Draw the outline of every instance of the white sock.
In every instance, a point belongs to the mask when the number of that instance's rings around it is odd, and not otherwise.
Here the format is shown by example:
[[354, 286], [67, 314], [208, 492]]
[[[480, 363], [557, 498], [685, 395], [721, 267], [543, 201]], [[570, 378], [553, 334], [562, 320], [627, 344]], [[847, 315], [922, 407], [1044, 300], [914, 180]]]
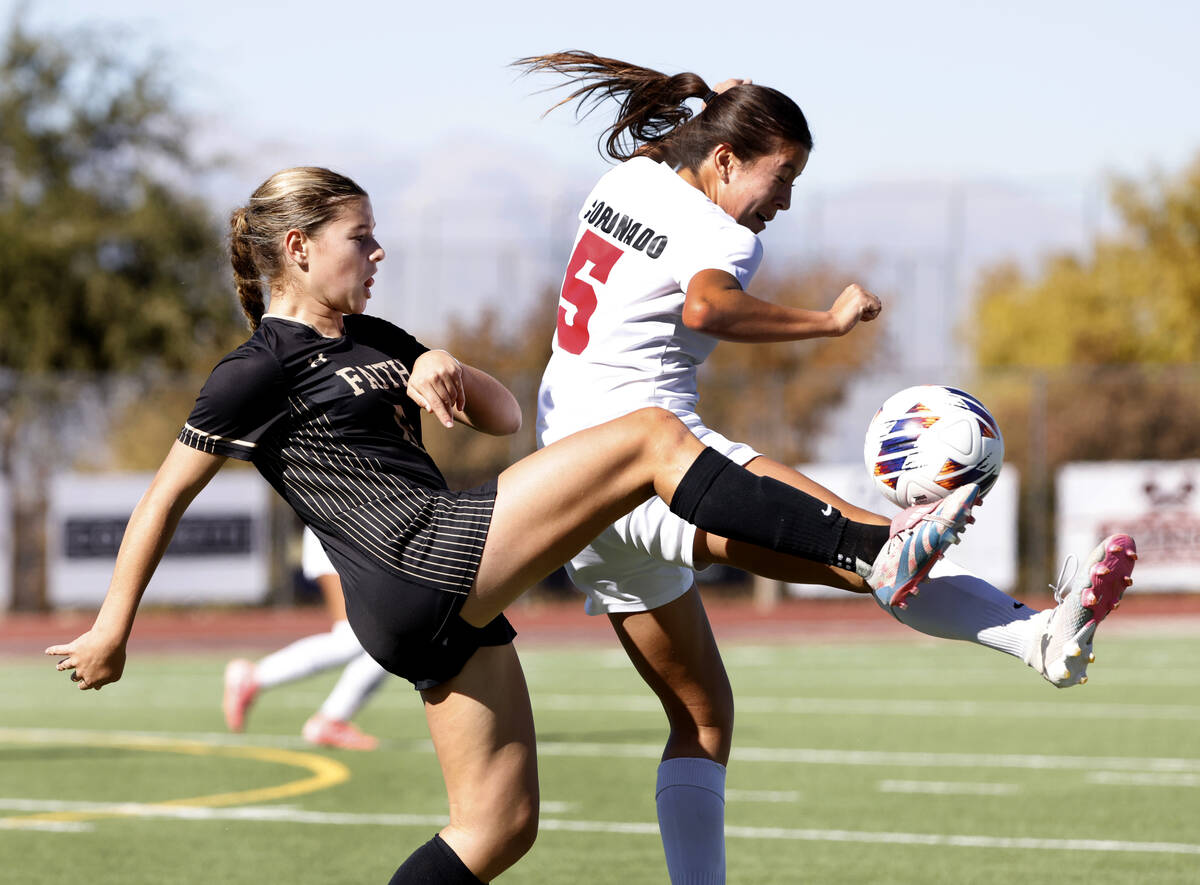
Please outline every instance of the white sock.
[[942, 559], [933, 566], [929, 579], [921, 584], [918, 595], [908, 597], [906, 609], [887, 606], [876, 599], [877, 603], [902, 623], [922, 633], [943, 638], [974, 642], [1023, 659], [1032, 633], [1028, 621], [1038, 611], [1023, 604], [949, 560]]
[[320, 708], [320, 713], [330, 718], [345, 721], [350, 720], [387, 676], [387, 671], [365, 652], [361, 653], [347, 665], [337, 683]]
[[663, 761], [658, 768], [656, 802], [661, 835], [672, 885], [723, 885], [725, 880], [724, 807], [726, 767], [716, 762], [701, 758], [674, 758]]
[[262, 689], [303, 678], [326, 669], [344, 664], [364, 652], [347, 621], [342, 620], [335, 623], [329, 632], [303, 638], [264, 658], [255, 665], [254, 679]]

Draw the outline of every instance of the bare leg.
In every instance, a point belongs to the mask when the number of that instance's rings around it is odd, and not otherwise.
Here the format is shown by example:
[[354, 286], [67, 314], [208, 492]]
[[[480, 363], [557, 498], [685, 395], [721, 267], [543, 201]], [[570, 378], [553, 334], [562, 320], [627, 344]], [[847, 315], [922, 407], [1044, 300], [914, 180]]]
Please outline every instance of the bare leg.
[[632, 662], [662, 703], [671, 727], [656, 779], [655, 802], [666, 863], [672, 881], [724, 881], [725, 770], [731, 747], [734, 712], [733, 693], [698, 592], [693, 586], [686, 594], [652, 611], [609, 615], [614, 627]]
[[526, 683], [513, 645], [478, 648], [457, 676], [436, 688], [422, 692], [428, 725], [448, 791], [450, 822], [439, 835], [480, 880], [490, 881], [516, 862], [531, 848], [537, 833], [539, 795], [534, 726]]
[[650, 611], [609, 615], [615, 631], [637, 670], [662, 703], [670, 725], [671, 732], [662, 758], [699, 757], [727, 764], [731, 745], [734, 707], [732, 690], [698, 592], [694, 587], [682, 596], [665, 605]]
[[[609, 615], [619, 638], [640, 674], [662, 703], [672, 730], [663, 758], [702, 757], [724, 764], [728, 761], [733, 725], [733, 696], [699, 593], [694, 587], [678, 599], [653, 611]], [[823, 584], [857, 592], [869, 592], [860, 575], [743, 542], [732, 541], [697, 529], [695, 536], [695, 561], [730, 564], [768, 577]], [[854, 521], [879, 525], [888, 525], [889, 519], [850, 504], [802, 474], [766, 457], [757, 457], [746, 466], [752, 472], [773, 477], [830, 504]]]
[[576, 554], [607, 525], [655, 493], [669, 502], [679, 481], [704, 447], [671, 413], [651, 407], [573, 435], [540, 450], [509, 467], [499, 477], [497, 498], [476, 581], [460, 615], [476, 627], [487, 623], [530, 586]]

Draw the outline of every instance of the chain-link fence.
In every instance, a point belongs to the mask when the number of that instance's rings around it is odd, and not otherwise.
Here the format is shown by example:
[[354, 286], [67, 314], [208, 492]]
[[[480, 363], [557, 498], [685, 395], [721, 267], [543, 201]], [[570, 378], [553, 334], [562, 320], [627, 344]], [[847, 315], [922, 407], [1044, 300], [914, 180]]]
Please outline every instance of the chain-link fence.
[[[848, 373], [836, 368], [811, 369], [799, 378], [724, 370], [711, 377], [702, 372], [701, 413], [712, 426], [784, 463], [836, 463], [862, 466], [862, 435], [875, 408], [892, 392], [915, 383], [949, 383], [971, 390], [994, 411], [1006, 439], [1006, 463], [1020, 478], [1015, 554], [1019, 569], [1018, 592], [1044, 589], [1057, 555], [1055, 478], [1062, 465], [1073, 462], [1146, 462], [1146, 477], [1130, 496], [1144, 496], [1143, 509], [1166, 508], [1185, 538], [1173, 538], [1173, 555], [1200, 558], [1200, 539], [1189, 535], [1192, 486], [1186, 474], [1158, 482], [1164, 464], [1186, 465], [1197, 456], [1195, 442], [1200, 436], [1200, 367], [1126, 367], [993, 372], [943, 371], [936, 378], [921, 377], [921, 371]], [[54, 604], [46, 586], [62, 546], [47, 540], [62, 529], [53, 521], [77, 502], [69, 476], [92, 477], [139, 471], [133, 483], [143, 490], [185, 418], [202, 379], [90, 379], [79, 376], [29, 377], [4, 376], [9, 405], [4, 414], [0, 505], [7, 517], [0, 525], [0, 550], [7, 564], [0, 588], [9, 608], [38, 609]], [[426, 430], [426, 444], [454, 488], [475, 485], [532, 451], [537, 377], [524, 376], [505, 380], [518, 394], [527, 417], [521, 433], [509, 438], [488, 437], [462, 428], [447, 433], [433, 425]], [[291, 599], [287, 577], [297, 523], [272, 494], [265, 542], [271, 563], [263, 599]], [[788, 395], [805, 386], [843, 391], [823, 413], [806, 412], [807, 398]], [[114, 501], [106, 525], [126, 516], [133, 504]], [[238, 474], [248, 490], [265, 486], [252, 470]]]

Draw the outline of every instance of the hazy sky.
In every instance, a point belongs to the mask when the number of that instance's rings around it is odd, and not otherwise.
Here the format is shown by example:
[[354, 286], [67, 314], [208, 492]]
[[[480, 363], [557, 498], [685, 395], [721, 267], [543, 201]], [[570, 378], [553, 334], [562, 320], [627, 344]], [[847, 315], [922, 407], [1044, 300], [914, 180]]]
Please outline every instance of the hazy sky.
[[[669, 72], [693, 70], [713, 83], [729, 76], [748, 76], [791, 94], [808, 115], [818, 145], [806, 174], [813, 186], [834, 186], [874, 180], [971, 178], [1077, 179], [1113, 171], [1142, 174], [1157, 166], [1175, 170], [1199, 149], [1200, 4], [1178, 0], [1010, 0], [1006, 2], [734, 2], [675, 4], [590, 2], [385, 2], [378, 0], [177, 3], [158, 0], [41, 0], [32, 4], [32, 21], [62, 25], [103, 22], [124, 27], [130, 51], [149, 44], [168, 50], [185, 99], [214, 143], [261, 158], [289, 162], [298, 155], [349, 171], [393, 157], [398, 161], [457, 140], [465, 156], [499, 147], [515, 161], [599, 171], [594, 145], [600, 118], [576, 126], [565, 112], [538, 119], [549, 98], [530, 94], [550, 80], [517, 79], [506, 65], [518, 56], [580, 47]], [[17, 4], [0, 0], [5, 15]]]
[[[604, 167], [594, 145], [612, 110], [576, 125], [570, 112], [539, 118], [553, 98], [533, 93], [552, 79], [518, 78], [508, 64], [521, 56], [577, 47], [671, 73], [692, 70], [712, 83], [742, 75], [785, 91], [806, 111], [817, 144], [788, 213], [763, 235], [773, 269], [798, 249], [826, 258], [835, 248], [891, 252], [861, 280], [887, 297], [890, 336], [925, 342], [904, 364], [940, 365], [960, 352], [954, 332], [977, 269], [1000, 258], [1082, 248], [1100, 224], [1104, 176], [1174, 172], [1200, 153], [1200, 4], [1192, 0], [959, 0], [952, 2], [726, 0], [716, 3], [411, 0], [234, 0], [33, 0], [30, 16], [35, 24], [104, 24], [121, 29], [121, 51], [164, 50], [187, 110], [199, 120], [203, 150], [230, 152], [238, 161], [212, 184], [216, 206], [238, 205], [267, 175], [284, 166], [319, 163], [348, 173], [370, 190], [388, 255], [386, 283], [370, 310], [437, 340], [446, 318], [491, 303], [513, 318], [541, 298], [559, 282], [579, 203]], [[870, 391], [843, 409], [850, 447], [835, 441], [830, 450], [854, 450], [879, 396]], [[0, 0], [6, 18], [16, 0]]]

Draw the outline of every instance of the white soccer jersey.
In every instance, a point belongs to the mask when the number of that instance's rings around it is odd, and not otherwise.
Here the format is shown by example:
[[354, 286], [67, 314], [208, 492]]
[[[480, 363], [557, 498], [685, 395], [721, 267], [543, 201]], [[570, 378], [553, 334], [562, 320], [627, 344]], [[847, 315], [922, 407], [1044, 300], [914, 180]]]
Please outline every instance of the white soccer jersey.
[[580, 214], [581, 223], [562, 285], [552, 356], [543, 375], [538, 406], [538, 439], [542, 445], [644, 406], [657, 405], [683, 416], [694, 412], [697, 404], [696, 370], [716, 346], [718, 340], [686, 328], [681, 321], [686, 288], [696, 272], [715, 268], [733, 274], [745, 289], [761, 261], [762, 249], [758, 238], [664, 164], [638, 156], [605, 173], [589, 195]]

